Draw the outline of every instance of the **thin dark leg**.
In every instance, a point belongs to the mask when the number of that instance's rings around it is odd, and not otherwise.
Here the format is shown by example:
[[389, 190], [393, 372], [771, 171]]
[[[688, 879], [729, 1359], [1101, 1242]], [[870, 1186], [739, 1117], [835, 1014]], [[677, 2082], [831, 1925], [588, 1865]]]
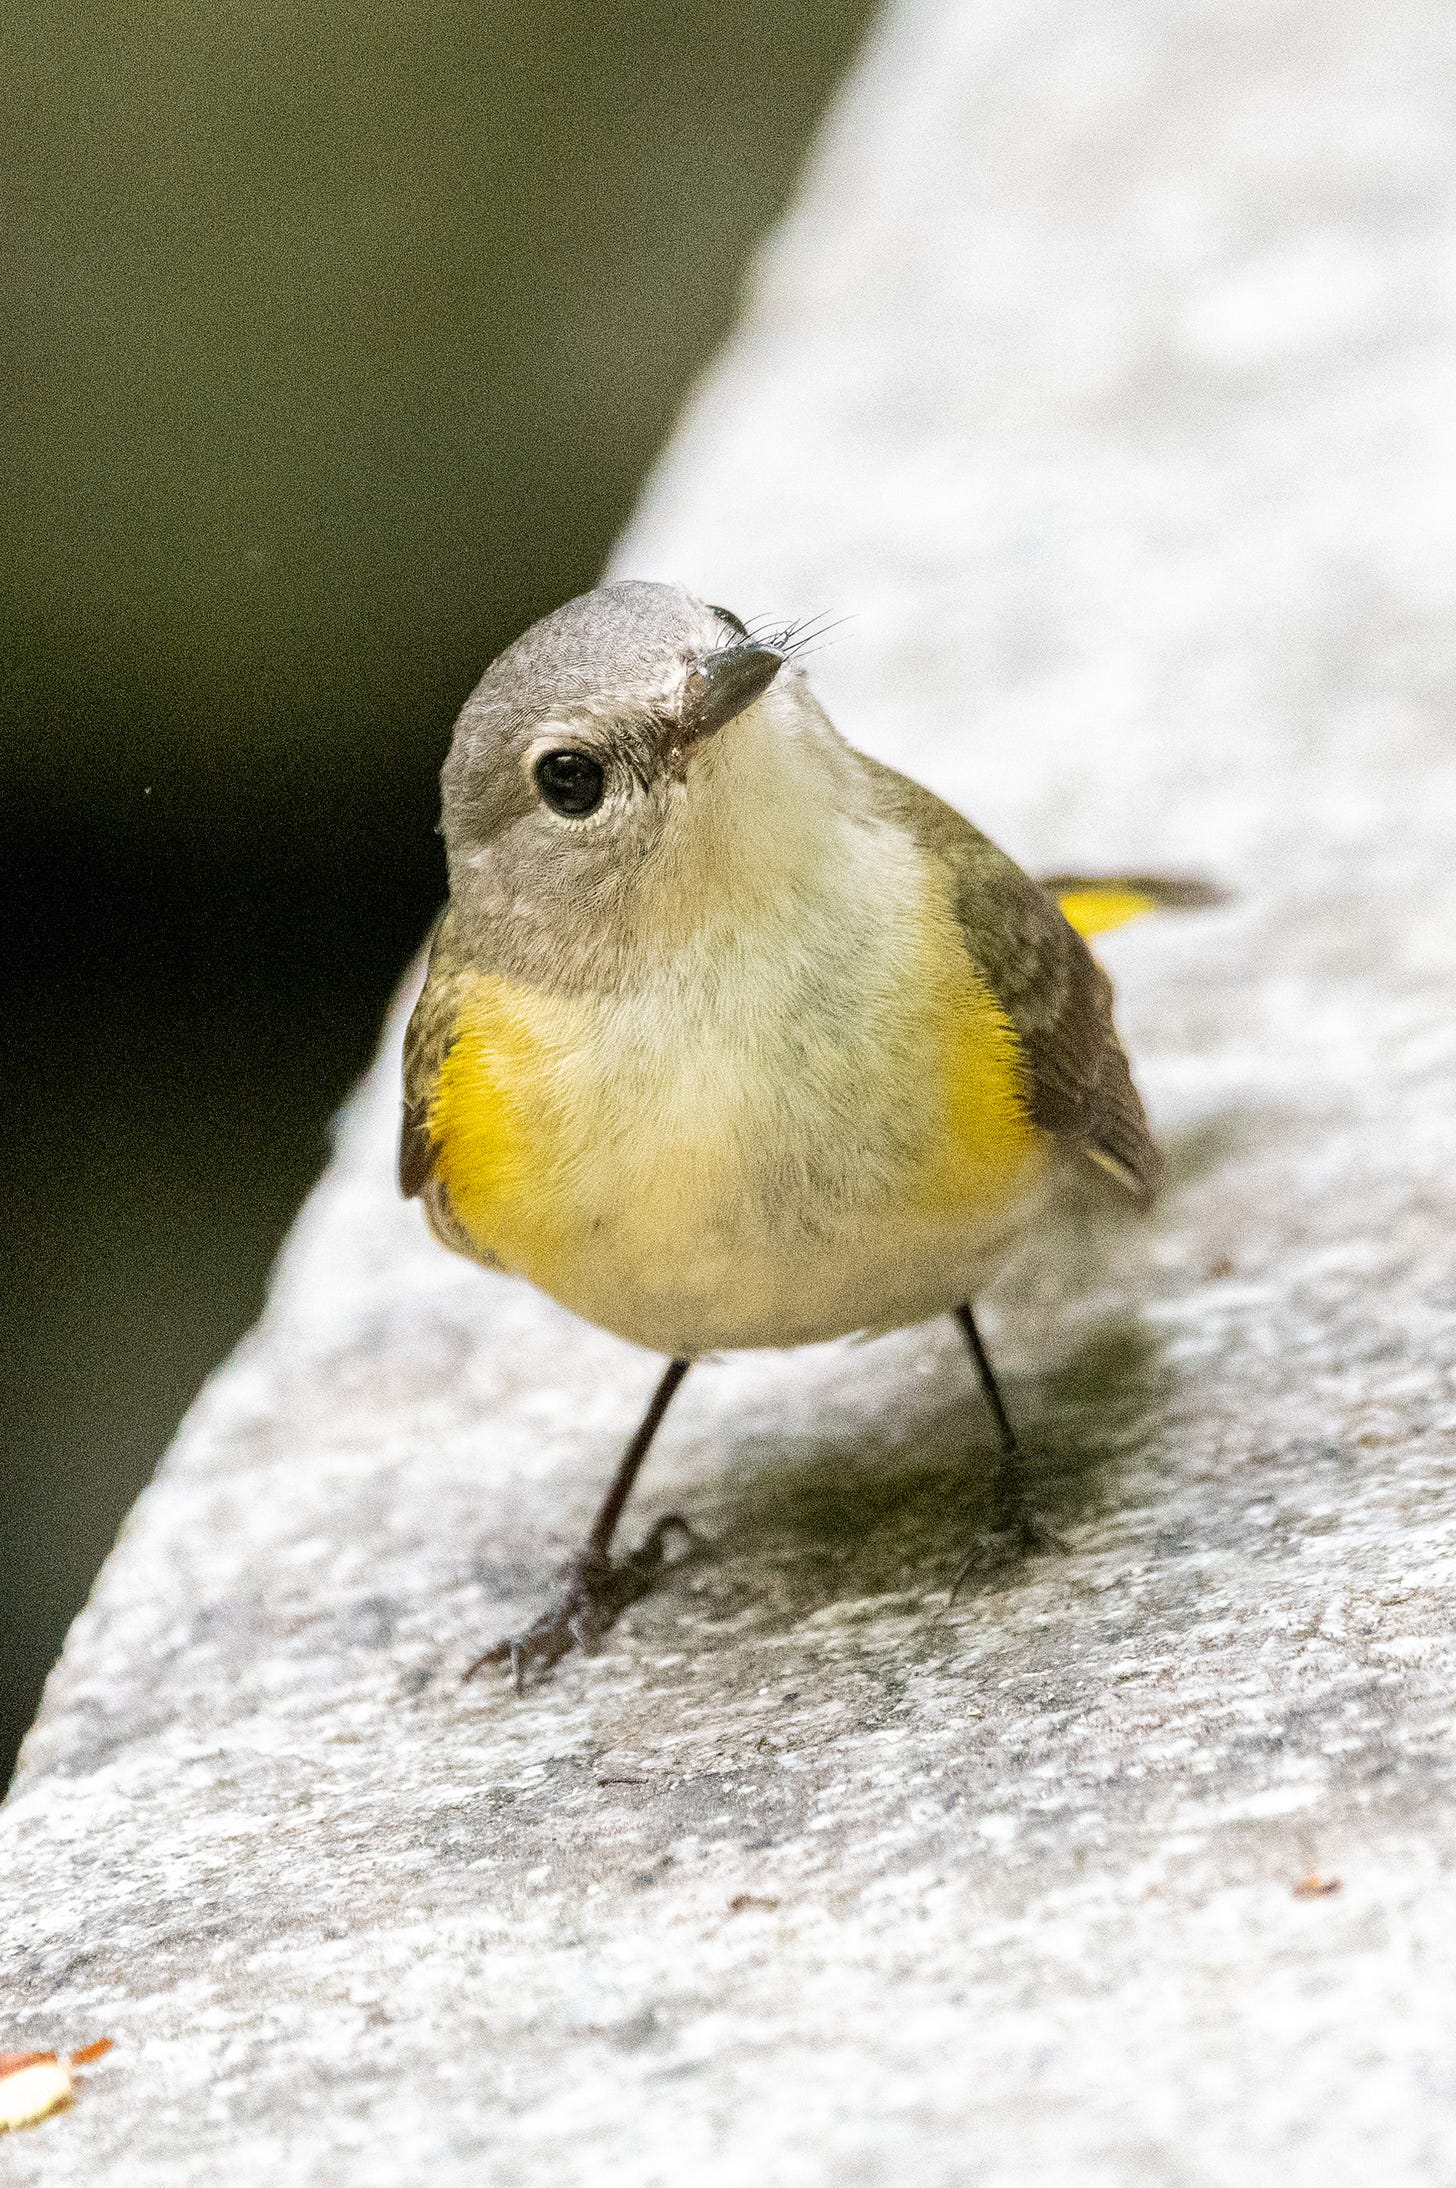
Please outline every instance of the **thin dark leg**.
[[688, 1373], [691, 1361], [679, 1357], [671, 1361], [661, 1378], [645, 1415], [628, 1448], [594, 1522], [586, 1543], [586, 1556], [605, 1556], [638, 1474], [673, 1397]]
[[964, 1333], [976, 1363], [986, 1398], [996, 1424], [1002, 1448], [1002, 1462], [998, 1478], [1004, 1481], [1008, 1471], [1014, 1476], [1021, 1468], [1022, 1454], [1001, 1394], [997, 1380], [970, 1305], [965, 1303], [956, 1309], [956, 1318]]
[[992, 1501], [992, 1526], [988, 1537], [978, 1541], [956, 1574], [951, 1590], [952, 1600], [973, 1570], [1002, 1560], [1008, 1550], [1026, 1552], [1050, 1548], [1065, 1549], [1065, 1543], [1031, 1511], [1026, 1494], [1024, 1456], [1006, 1408], [992, 1365], [969, 1303], [954, 1310], [976, 1363], [984, 1393], [997, 1428], [1000, 1450]]
[[587, 1649], [629, 1604], [649, 1590], [662, 1566], [668, 1536], [675, 1531], [692, 1539], [685, 1522], [671, 1517], [659, 1520], [637, 1550], [614, 1566], [608, 1554], [612, 1538], [658, 1428], [691, 1363], [679, 1357], [668, 1365], [611, 1483], [580, 1554], [571, 1562], [564, 1599], [521, 1634], [504, 1639], [482, 1654], [463, 1676], [466, 1682], [488, 1664], [509, 1662], [517, 1692], [522, 1690], [527, 1669], [548, 1670], [574, 1645]]

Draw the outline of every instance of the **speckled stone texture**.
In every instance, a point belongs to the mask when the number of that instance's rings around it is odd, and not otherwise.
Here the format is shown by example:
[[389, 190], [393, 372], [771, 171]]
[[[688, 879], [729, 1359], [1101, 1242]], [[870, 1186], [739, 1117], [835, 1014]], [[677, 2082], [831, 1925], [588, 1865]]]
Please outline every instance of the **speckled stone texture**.
[[[285, 1255], [265, 1322], [199, 1402], [75, 1627], [1, 1822], [3, 2043], [117, 2042], [71, 2112], [0, 2148], [14, 2183], [431, 2187], [1145, 2184], [1444, 2184], [1456, 2176], [1453, 1589], [1456, 1578], [1456, 646], [1455, 333], [1456, 15], [1443, 1], [908, 0], [883, 25], [617, 560], [621, 571], [681, 576], [743, 612], [847, 615], [814, 672], [847, 733], [957, 799], [1031, 866], [1150, 865], [1214, 872], [1239, 892], [1227, 911], [1136, 927], [1108, 943], [1126, 1034], [1172, 1163], [1167, 1201], [1149, 1225], [1069, 1208], [1002, 1284], [987, 1318], [1070, 1553], [947, 1603], [991, 1444], [953, 1329], [702, 1368], [671, 1415], [627, 1535], [676, 1504], [715, 1545], [542, 1693], [457, 1680], [477, 1646], [538, 1607], [650, 1389], [658, 1364], [436, 1249], [391, 1185], [399, 1015]], [[1311, 1870], [1343, 1890], [1296, 1897]]]

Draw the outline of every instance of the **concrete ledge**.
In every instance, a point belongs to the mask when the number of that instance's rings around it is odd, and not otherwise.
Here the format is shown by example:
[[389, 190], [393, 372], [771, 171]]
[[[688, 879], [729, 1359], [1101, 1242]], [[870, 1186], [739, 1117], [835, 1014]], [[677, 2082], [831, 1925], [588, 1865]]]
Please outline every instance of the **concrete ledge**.
[[[617, 559], [621, 570], [680, 576], [744, 610], [850, 613], [817, 678], [847, 733], [953, 796], [1031, 866], [1181, 866], [1214, 871], [1240, 891], [1232, 909], [1113, 938], [1125, 1029], [1173, 1165], [1158, 1220], [1108, 1233], [1073, 1209], [998, 1294], [999, 1352], [1075, 1553], [947, 1606], [987, 1431], [951, 1330], [705, 1368], [675, 1408], [636, 1521], [681, 1506], [718, 1544], [541, 1694], [457, 1681], [475, 1648], [532, 1605], [589, 1511], [655, 1363], [435, 1249], [390, 1183], [400, 1014], [284, 1257], [264, 1323], [198, 1403], [74, 1629], [0, 1822], [6, 2044], [117, 2043], [72, 2110], [5, 2147], [6, 2179], [52, 2184], [722, 2184], [1437, 2184], [1456, 2168], [1456, 1915], [1451, 1880], [1456, 1548], [1456, 893], [1451, 491], [1453, 19], [1436, 1], [1199, 0], [921, 4], [886, 17], [723, 361], [700, 393]], [[1296, 1897], [1311, 1870], [1341, 1891]]]

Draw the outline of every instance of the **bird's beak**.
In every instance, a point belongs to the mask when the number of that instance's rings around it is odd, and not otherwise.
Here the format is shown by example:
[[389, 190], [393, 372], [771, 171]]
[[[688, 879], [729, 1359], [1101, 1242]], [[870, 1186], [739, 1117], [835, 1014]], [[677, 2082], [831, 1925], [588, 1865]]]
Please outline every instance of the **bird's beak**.
[[682, 723], [686, 738], [693, 742], [718, 731], [750, 706], [768, 688], [784, 664], [784, 654], [746, 640], [699, 656], [689, 671], [682, 704]]

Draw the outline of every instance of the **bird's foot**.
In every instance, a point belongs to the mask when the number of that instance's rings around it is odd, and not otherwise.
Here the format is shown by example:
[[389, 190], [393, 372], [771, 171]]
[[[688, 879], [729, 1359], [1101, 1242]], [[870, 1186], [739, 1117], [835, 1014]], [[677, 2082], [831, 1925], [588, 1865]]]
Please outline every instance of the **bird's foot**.
[[[464, 1684], [489, 1664], [509, 1664], [516, 1693], [523, 1693], [529, 1673], [543, 1676], [574, 1647], [588, 1654], [625, 1609], [652, 1590], [665, 1567], [676, 1564], [701, 1547], [701, 1537], [676, 1514], [658, 1520], [638, 1548], [613, 1564], [605, 1553], [590, 1551], [573, 1560], [567, 1570], [566, 1587], [560, 1601], [521, 1633], [503, 1639], [479, 1656], [464, 1674]], [[675, 1539], [681, 1547], [670, 1555], [669, 1544]]]
[[1067, 1555], [1069, 1543], [1018, 1493], [1002, 1500], [991, 1526], [976, 1532], [969, 1551], [956, 1573], [950, 1589], [950, 1602], [954, 1602], [964, 1586], [974, 1576], [984, 1576], [1033, 1555], [1051, 1552]]

